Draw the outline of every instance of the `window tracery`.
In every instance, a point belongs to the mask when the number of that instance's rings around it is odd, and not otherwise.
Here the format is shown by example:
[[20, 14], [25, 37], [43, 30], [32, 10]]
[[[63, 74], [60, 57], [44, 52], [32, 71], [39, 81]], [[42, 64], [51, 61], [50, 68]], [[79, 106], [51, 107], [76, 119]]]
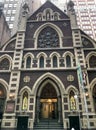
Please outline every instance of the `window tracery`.
[[66, 58], [66, 67], [71, 67], [71, 59], [69, 55], [67, 55]]
[[74, 92], [72, 91], [71, 90], [69, 96], [70, 108], [71, 112], [72, 111], [76, 110], [76, 101], [74, 96], [75, 96]]
[[26, 64], [26, 68], [31, 68], [31, 57], [29, 57], [31, 56], [27, 57]]
[[23, 94], [22, 101], [22, 110], [25, 111], [28, 109], [28, 92], [26, 90]]
[[38, 37], [38, 48], [48, 48], [55, 47], [59, 47], [59, 37], [56, 31], [55, 29], [54, 31], [54, 29], [50, 27], [47, 27], [43, 29], [40, 33]]
[[90, 57], [89, 62], [89, 66], [92, 68], [96, 68], [96, 56], [94, 55]]
[[57, 67], [57, 57], [55, 56], [53, 56], [53, 67]]
[[40, 68], [44, 68], [44, 57], [42, 56], [40, 57], [40, 61], [39, 63], [40, 65], [39, 64]]
[[92, 92], [93, 96], [94, 106], [95, 113], [96, 111], [96, 83], [93, 89], [93, 94]]
[[0, 70], [9, 70], [10, 66], [10, 63], [8, 59], [6, 58], [5, 58], [1, 60], [0, 63]]

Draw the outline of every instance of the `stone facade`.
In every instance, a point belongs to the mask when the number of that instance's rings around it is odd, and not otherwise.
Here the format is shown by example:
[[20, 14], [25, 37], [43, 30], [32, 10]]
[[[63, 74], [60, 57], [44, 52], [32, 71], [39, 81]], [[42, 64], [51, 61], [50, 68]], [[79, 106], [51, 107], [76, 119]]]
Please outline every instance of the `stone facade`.
[[21, 23], [18, 30], [17, 34], [12, 37], [1, 49], [0, 54], [0, 100], [3, 102], [0, 102], [2, 107], [0, 108], [1, 130], [21, 130], [19, 129], [28, 130], [26, 129], [33, 130], [35, 124], [39, 122], [43, 119], [53, 120], [55, 119], [63, 124], [64, 130], [70, 129], [73, 127], [79, 130], [96, 130], [96, 74], [96, 42], [83, 32], [82, 30], [78, 29], [74, 9], [74, 4], [70, 1], [67, 7], [68, 11], [68, 16], [60, 10], [49, 1], [48, 1], [43, 5], [27, 19], [28, 7], [26, 3], [23, 7]]
[[[7, 40], [8, 42], [8, 38], [9, 39], [11, 35], [10, 30], [6, 21], [4, 15], [2, 11], [2, 9], [0, 9], [0, 48]], [[1, 8], [1, 7], [0, 6], [0, 8]]]

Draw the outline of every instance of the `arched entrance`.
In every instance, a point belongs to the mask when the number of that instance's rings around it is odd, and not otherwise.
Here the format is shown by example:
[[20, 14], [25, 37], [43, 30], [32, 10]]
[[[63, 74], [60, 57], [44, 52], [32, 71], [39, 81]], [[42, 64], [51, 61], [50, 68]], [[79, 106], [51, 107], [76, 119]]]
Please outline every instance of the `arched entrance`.
[[0, 129], [1, 127], [1, 123], [4, 110], [6, 97], [6, 91], [3, 85], [1, 83], [0, 86]]
[[93, 88], [93, 92], [92, 93], [93, 97], [94, 109], [95, 113], [96, 111], [96, 83]]
[[55, 83], [55, 82], [50, 79], [46, 79], [46, 81], [43, 81], [41, 85], [39, 86], [37, 94], [36, 103], [36, 119], [37, 121], [41, 119], [46, 119], [51, 120], [49, 119], [53, 120], [52, 119], [54, 120], [55, 119], [59, 121], [62, 119], [61, 113], [62, 113], [61, 98], [61, 96], [59, 95], [61, 95], [58, 87]]

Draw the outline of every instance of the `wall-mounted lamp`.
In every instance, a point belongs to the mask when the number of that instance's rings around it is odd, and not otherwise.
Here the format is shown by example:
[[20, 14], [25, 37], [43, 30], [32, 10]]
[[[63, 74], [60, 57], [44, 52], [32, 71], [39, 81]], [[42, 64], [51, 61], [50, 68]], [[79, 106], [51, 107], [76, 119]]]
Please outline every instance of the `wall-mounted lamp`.
[[9, 97], [12, 101], [13, 100], [15, 96], [14, 94], [10, 94]]

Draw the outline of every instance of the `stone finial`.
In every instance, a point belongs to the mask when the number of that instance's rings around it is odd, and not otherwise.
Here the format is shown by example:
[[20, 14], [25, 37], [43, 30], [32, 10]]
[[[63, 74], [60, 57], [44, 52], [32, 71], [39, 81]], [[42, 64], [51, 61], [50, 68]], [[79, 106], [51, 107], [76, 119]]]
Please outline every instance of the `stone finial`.
[[22, 8], [23, 12], [22, 10], [22, 13], [24, 17], [27, 13], [28, 15], [29, 9], [28, 5], [29, 4], [25, 3]]
[[67, 5], [67, 10], [70, 10], [68, 11], [74, 12], [74, 5], [73, 1], [70, 0]]

